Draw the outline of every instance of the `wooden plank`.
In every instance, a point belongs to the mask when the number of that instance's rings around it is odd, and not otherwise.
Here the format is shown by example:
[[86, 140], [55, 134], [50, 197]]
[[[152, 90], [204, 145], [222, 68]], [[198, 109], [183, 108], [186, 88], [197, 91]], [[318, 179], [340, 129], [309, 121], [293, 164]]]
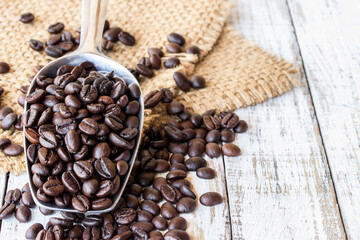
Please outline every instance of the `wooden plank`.
[[3, 203], [4, 198], [6, 191], [7, 175], [6, 173], [0, 175], [0, 205], [4, 204]]
[[[199, 179], [194, 172], [188, 174], [188, 178], [193, 185], [193, 186], [198, 197], [205, 192], [214, 191], [218, 192], [224, 196], [224, 203], [211, 208], [198, 204], [196, 211], [190, 214], [182, 214], [182, 216], [188, 220], [188, 232], [193, 239], [211, 239], [215, 240], [222, 239], [226, 240], [231, 238], [231, 232], [228, 207], [228, 203], [226, 191], [224, 169], [222, 157], [215, 159], [206, 158], [210, 166], [217, 171], [217, 175], [215, 179], [209, 180]], [[24, 239], [26, 230], [34, 223], [39, 222], [45, 225], [48, 221], [50, 217], [48, 216], [42, 216], [37, 207], [32, 209], [32, 215], [31, 221], [27, 223], [19, 223], [14, 217], [6, 219], [2, 222], [2, 229], [0, 233], [0, 239]], [[17, 176], [10, 174], [8, 182], [8, 189], [20, 188], [25, 184], [27, 179], [25, 173], [24, 173]], [[51, 216], [60, 216], [60, 213], [55, 213]]]
[[[318, 129], [318, 124], [314, 116], [311, 99], [308, 93], [308, 89], [302, 69], [301, 69], [299, 85], [294, 91], [285, 94], [262, 104], [236, 111], [240, 117], [249, 122], [250, 126], [248, 133], [237, 135], [236, 140], [244, 152], [240, 157], [232, 158], [225, 157], [225, 166], [228, 187], [233, 239], [343, 239], [345, 235], [325, 155], [323, 151], [321, 139]], [[264, 48], [301, 67], [301, 58], [299, 54], [287, 5], [285, 0], [279, 1], [253, 0], [254, 1], [238, 0], [231, 21], [240, 32]]]
[[312, 1], [290, 0], [288, 2], [296, 32], [316, 112], [325, 148], [329, 163], [346, 232], [349, 239], [360, 239], [360, 219], [357, 214], [360, 210], [360, 151], [359, 147], [360, 127], [360, 100], [359, 96], [360, 86], [360, 67], [359, 63], [360, 49], [359, 41], [360, 37], [360, 2], [348, 0], [316, 0]]

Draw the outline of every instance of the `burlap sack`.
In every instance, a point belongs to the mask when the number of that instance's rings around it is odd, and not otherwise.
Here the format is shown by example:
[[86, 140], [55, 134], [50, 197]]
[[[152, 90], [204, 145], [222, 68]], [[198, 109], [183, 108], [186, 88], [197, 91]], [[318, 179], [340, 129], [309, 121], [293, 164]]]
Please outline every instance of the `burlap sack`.
[[[232, 4], [225, 0], [210, 1], [206, 0], [169, 1], [155, 0], [135, 0], [131, 1], [115, 0], [110, 0], [107, 17], [111, 26], [118, 26], [134, 35], [137, 44], [131, 48], [118, 43], [112, 51], [105, 53], [110, 57], [128, 67], [134, 67], [140, 57], [147, 56], [147, 48], [152, 47], [159, 47], [163, 49], [167, 41], [167, 34], [171, 32], [178, 32], [186, 37], [186, 44], [184, 48], [190, 45], [198, 45], [202, 51], [199, 57], [188, 54], [175, 54], [181, 61], [181, 65], [175, 69], [163, 69], [156, 72], [156, 76], [150, 79], [144, 79], [140, 81], [142, 89], [145, 94], [150, 90], [168, 87], [173, 90], [177, 98], [182, 101], [186, 101], [186, 106], [197, 111], [213, 108], [226, 109], [233, 109], [261, 102], [291, 89], [293, 81], [291, 74], [291, 65], [263, 51], [239, 36], [236, 32], [229, 27], [223, 29]], [[81, 1], [64, 0], [60, 1], [42, 0], [31, 0], [25, 1], [14, 0], [10, 1], [0, 1], [0, 7], [3, 11], [0, 17], [0, 39], [1, 43], [0, 52], [0, 61], [7, 61], [11, 67], [10, 73], [0, 75], [0, 85], [5, 91], [1, 98], [1, 106], [10, 106], [20, 115], [23, 110], [17, 103], [17, 99], [20, 93], [17, 89], [22, 85], [28, 84], [27, 76], [33, 75], [32, 67], [39, 64], [43, 65], [52, 60], [43, 52], [37, 52], [30, 49], [28, 43], [30, 37], [44, 41], [51, 35], [47, 32], [47, 26], [58, 21], [65, 23], [65, 30], [70, 30], [75, 36], [75, 29], [80, 26]], [[183, 71], [190, 77], [193, 73], [203, 75], [207, 81], [207, 88], [200, 90], [193, 90], [185, 94], [175, 86], [172, 76], [174, 71]], [[0, 172], [11, 171], [18, 173], [25, 170], [24, 156], [14, 157], [7, 157], [0, 151]], [[9, 137], [14, 143], [22, 144], [22, 132], [12, 129], [8, 131], [0, 131], [0, 137]], [[35, 19], [31, 24], [24, 24], [18, 21], [20, 14], [28, 11], [34, 13]], [[157, 112], [159, 108], [145, 111], [147, 124], [160, 115]], [[164, 60], [174, 54], [165, 54]]]

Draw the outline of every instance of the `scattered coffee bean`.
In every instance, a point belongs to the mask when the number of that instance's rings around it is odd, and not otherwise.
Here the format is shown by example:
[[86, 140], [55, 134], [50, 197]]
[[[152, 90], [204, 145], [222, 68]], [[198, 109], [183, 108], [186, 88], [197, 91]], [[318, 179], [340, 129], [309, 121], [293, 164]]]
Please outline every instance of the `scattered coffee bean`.
[[103, 37], [107, 40], [111, 41], [112, 42], [116, 42], [118, 41], [118, 37], [119, 33], [123, 30], [121, 28], [117, 27], [114, 27], [110, 28], [104, 32]]
[[3, 74], [9, 72], [10, 68], [9, 64], [5, 62], [0, 62], [0, 74]]
[[49, 26], [48, 28], [48, 32], [52, 34], [56, 34], [62, 32], [62, 31], [64, 28], [64, 24], [60, 22], [56, 22], [58, 23], [55, 23]]
[[34, 16], [32, 13], [28, 12], [26, 13], [24, 13], [20, 15], [20, 19], [19, 20], [24, 23], [29, 23], [33, 21], [35, 17]]
[[166, 43], [166, 48], [168, 52], [173, 53], [181, 53], [182, 51], [181, 46], [177, 45], [179, 44], [173, 43], [168, 43], [167, 45]]
[[232, 157], [235, 156], [239, 156], [241, 153], [241, 151], [239, 147], [234, 144], [230, 143], [227, 143], [223, 145], [221, 149], [223, 154], [226, 156]]
[[196, 170], [196, 175], [200, 178], [207, 179], [211, 179], [215, 178], [215, 172], [212, 168], [206, 167], [201, 167]]
[[135, 38], [129, 33], [124, 31], [120, 31], [120, 34], [119, 32], [118, 37], [119, 41], [128, 46], [132, 46], [135, 45]]
[[34, 223], [34, 224], [30, 226], [27, 230], [25, 234], [25, 238], [28, 239], [35, 239], [37, 235], [40, 231], [44, 229], [43, 225], [39, 223]]
[[196, 46], [191, 46], [187, 48], [185, 52], [189, 54], [194, 54], [199, 55], [200, 51], [200, 49]]
[[246, 121], [242, 120], [241, 119], [235, 128], [234, 127], [234, 132], [239, 133], [243, 133], [247, 131], [248, 127], [248, 125]]
[[209, 193], [204, 193], [200, 198], [200, 203], [205, 206], [213, 206], [222, 203], [223, 199], [221, 195], [219, 193], [213, 192], [207, 192]]
[[23, 223], [28, 222], [31, 218], [31, 210], [26, 206], [21, 206], [17, 208], [15, 212], [15, 217], [19, 222]]
[[167, 38], [169, 42], [174, 43], [175, 43], [181, 46], [184, 45], [185, 41], [185, 38], [181, 35], [177, 33], [173, 33], [175, 32], [168, 34]]
[[175, 82], [179, 88], [185, 92], [189, 91], [190, 89], [190, 82], [186, 76], [181, 72], [175, 72], [173, 75], [173, 80], [174, 78]]
[[5, 155], [10, 156], [17, 156], [21, 155], [24, 151], [24, 148], [21, 146], [17, 144], [10, 144], [10, 145], [4, 148], [3, 151]]
[[31, 48], [37, 51], [41, 51], [44, 47], [43, 43], [41, 41], [34, 39], [30, 39], [29, 44]]
[[194, 75], [190, 80], [191, 86], [196, 89], [200, 89], [205, 87], [205, 78], [202, 76], [198, 75]]
[[164, 62], [164, 67], [167, 68], [174, 68], [180, 65], [180, 61], [179, 59], [175, 57], [173, 57], [166, 59]]

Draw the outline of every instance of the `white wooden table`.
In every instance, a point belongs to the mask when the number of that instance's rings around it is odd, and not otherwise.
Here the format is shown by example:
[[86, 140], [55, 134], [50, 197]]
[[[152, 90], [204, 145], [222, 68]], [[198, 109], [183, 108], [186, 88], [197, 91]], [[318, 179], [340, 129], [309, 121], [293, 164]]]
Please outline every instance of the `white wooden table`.
[[[360, 126], [360, 26], [360, 2], [355, 0], [237, 0], [229, 21], [246, 37], [269, 51], [294, 63], [300, 68], [299, 85], [295, 90], [256, 106], [238, 110], [237, 113], [250, 124], [250, 130], [245, 134], [238, 135], [236, 140], [244, 152], [239, 158], [221, 157], [208, 162], [217, 170], [217, 178], [210, 181], [200, 180], [193, 176], [194, 185], [198, 195], [208, 191], [218, 191], [224, 195], [225, 203], [212, 208], [198, 206], [197, 212], [184, 216], [191, 222], [188, 229], [193, 239], [356, 239], [360, 239], [360, 152], [359, 148]], [[38, 212], [33, 211], [32, 223], [20, 224], [13, 218], [2, 222], [0, 239], [22, 239], [27, 228], [34, 222], [46, 222], [46, 218]], [[0, 175], [0, 200], [7, 188], [21, 187], [26, 180], [24, 175], [17, 177]]]

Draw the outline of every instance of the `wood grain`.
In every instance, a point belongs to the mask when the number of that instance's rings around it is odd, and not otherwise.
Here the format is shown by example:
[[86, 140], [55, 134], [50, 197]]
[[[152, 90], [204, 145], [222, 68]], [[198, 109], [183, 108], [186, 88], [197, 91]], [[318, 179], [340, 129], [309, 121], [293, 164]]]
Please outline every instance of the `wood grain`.
[[[237, 141], [243, 151], [243, 155], [236, 158], [225, 157], [225, 165], [229, 196], [233, 238], [238, 239], [341, 239], [345, 236], [325, 155], [322, 148], [322, 144], [317, 122], [314, 116], [312, 105], [304, 75], [301, 69], [300, 84], [295, 90], [284, 95], [259, 105], [236, 111], [240, 116], [251, 124], [248, 133], [237, 136]], [[251, 1], [239, 0], [234, 10], [231, 21], [240, 32], [247, 38], [253, 40], [262, 47], [283, 57], [290, 62], [294, 62], [301, 68], [302, 63], [287, 6], [286, 1], [273, 1], [257, 0]]]
[[359, 64], [360, 48], [360, 20], [359, 16], [360, 8], [360, 2], [347, 0], [317, 0], [311, 1], [289, 0], [288, 2], [295, 28], [315, 108], [317, 118], [319, 122], [321, 132], [332, 175], [343, 220], [348, 239], [360, 239], [360, 219], [358, 215], [360, 211], [360, 151], [359, 147], [360, 127], [360, 100], [359, 96], [360, 86], [360, 68]]

